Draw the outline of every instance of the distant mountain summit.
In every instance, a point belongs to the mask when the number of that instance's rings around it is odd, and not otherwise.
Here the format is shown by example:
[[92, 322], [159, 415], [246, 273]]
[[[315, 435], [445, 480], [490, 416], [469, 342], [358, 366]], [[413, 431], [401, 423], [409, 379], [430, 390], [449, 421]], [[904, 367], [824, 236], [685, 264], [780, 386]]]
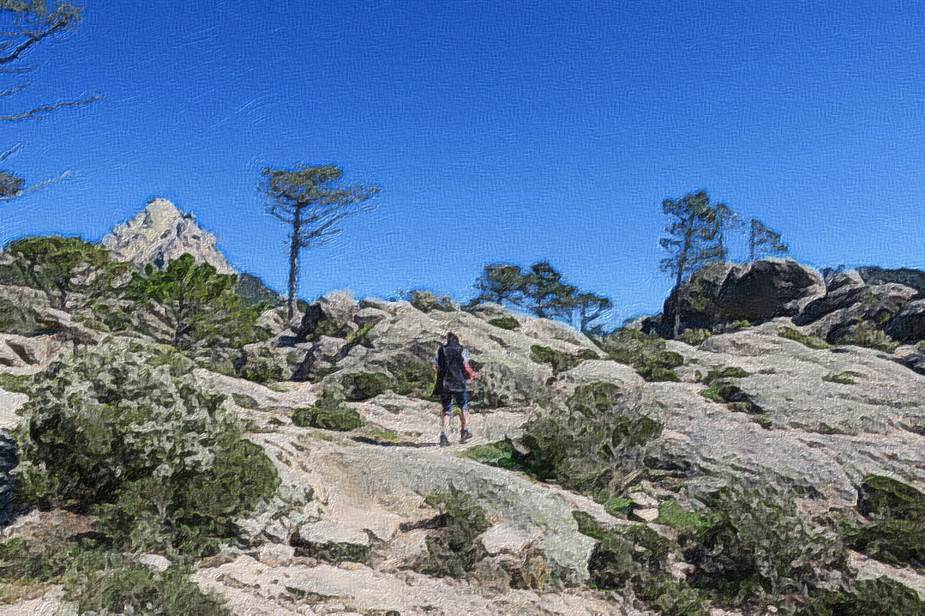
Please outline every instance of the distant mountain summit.
[[150, 264], [162, 269], [168, 263], [186, 253], [192, 255], [197, 262], [211, 264], [220, 273], [229, 274], [236, 273], [217, 247], [215, 236], [201, 228], [192, 214], [181, 212], [171, 201], [164, 199], [154, 199], [132, 219], [118, 226], [102, 240], [102, 245], [111, 251], [115, 259], [132, 263], [140, 268]]

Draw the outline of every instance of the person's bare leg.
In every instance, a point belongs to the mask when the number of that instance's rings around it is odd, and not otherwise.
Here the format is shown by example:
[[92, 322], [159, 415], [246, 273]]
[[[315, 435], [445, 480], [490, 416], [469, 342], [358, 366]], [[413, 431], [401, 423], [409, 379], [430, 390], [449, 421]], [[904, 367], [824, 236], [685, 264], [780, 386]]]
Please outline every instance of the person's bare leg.
[[451, 417], [448, 413], [443, 413], [442, 419], [443, 423], [443, 433], [449, 435]]
[[460, 415], [461, 431], [467, 431], [469, 424], [469, 414], [468, 410], [462, 410]]

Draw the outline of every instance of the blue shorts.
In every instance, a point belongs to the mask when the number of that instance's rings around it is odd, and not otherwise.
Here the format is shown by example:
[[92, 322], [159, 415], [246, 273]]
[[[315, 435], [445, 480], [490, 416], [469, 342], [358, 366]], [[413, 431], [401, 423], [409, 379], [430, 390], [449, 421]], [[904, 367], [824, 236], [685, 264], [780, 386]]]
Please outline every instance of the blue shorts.
[[458, 391], [456, 392], [445, 392], [441, 394], [441, 402], [443, 409], [443, 413], [446, 415], [452, 415], [453, 411], [453, 404], [454, 400], [456, 403], [463, 412], [468, 412], [469, 396], [469, 391]]

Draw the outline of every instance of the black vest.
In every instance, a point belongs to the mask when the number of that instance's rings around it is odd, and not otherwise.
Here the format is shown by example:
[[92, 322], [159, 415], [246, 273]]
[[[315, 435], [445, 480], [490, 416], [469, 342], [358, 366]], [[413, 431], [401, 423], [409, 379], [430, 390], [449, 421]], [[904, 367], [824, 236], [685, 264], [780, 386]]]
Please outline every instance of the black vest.
[[438, 372], [436, 393], [449, 392], [461, 392], [467, 390], [467, 378], [463, 353], [464, 349], [460, 344], [449, 343], [440, 347], [438, 354]]

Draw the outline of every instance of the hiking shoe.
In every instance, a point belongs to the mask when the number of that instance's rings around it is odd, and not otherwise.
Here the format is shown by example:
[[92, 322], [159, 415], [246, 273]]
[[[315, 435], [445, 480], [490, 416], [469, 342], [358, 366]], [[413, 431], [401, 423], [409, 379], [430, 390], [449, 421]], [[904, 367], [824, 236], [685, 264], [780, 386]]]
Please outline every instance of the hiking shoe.
[[439, 444], [441, 447], [445, 447], [450, 445], [449, 439], [445, 433], [441, 433], [440, 436]]
[[470, 430], [466, 429], [467, 430], [462, 430], [460, 434], [460, 443], [465, 443], [473, 438], [473, 436]]

